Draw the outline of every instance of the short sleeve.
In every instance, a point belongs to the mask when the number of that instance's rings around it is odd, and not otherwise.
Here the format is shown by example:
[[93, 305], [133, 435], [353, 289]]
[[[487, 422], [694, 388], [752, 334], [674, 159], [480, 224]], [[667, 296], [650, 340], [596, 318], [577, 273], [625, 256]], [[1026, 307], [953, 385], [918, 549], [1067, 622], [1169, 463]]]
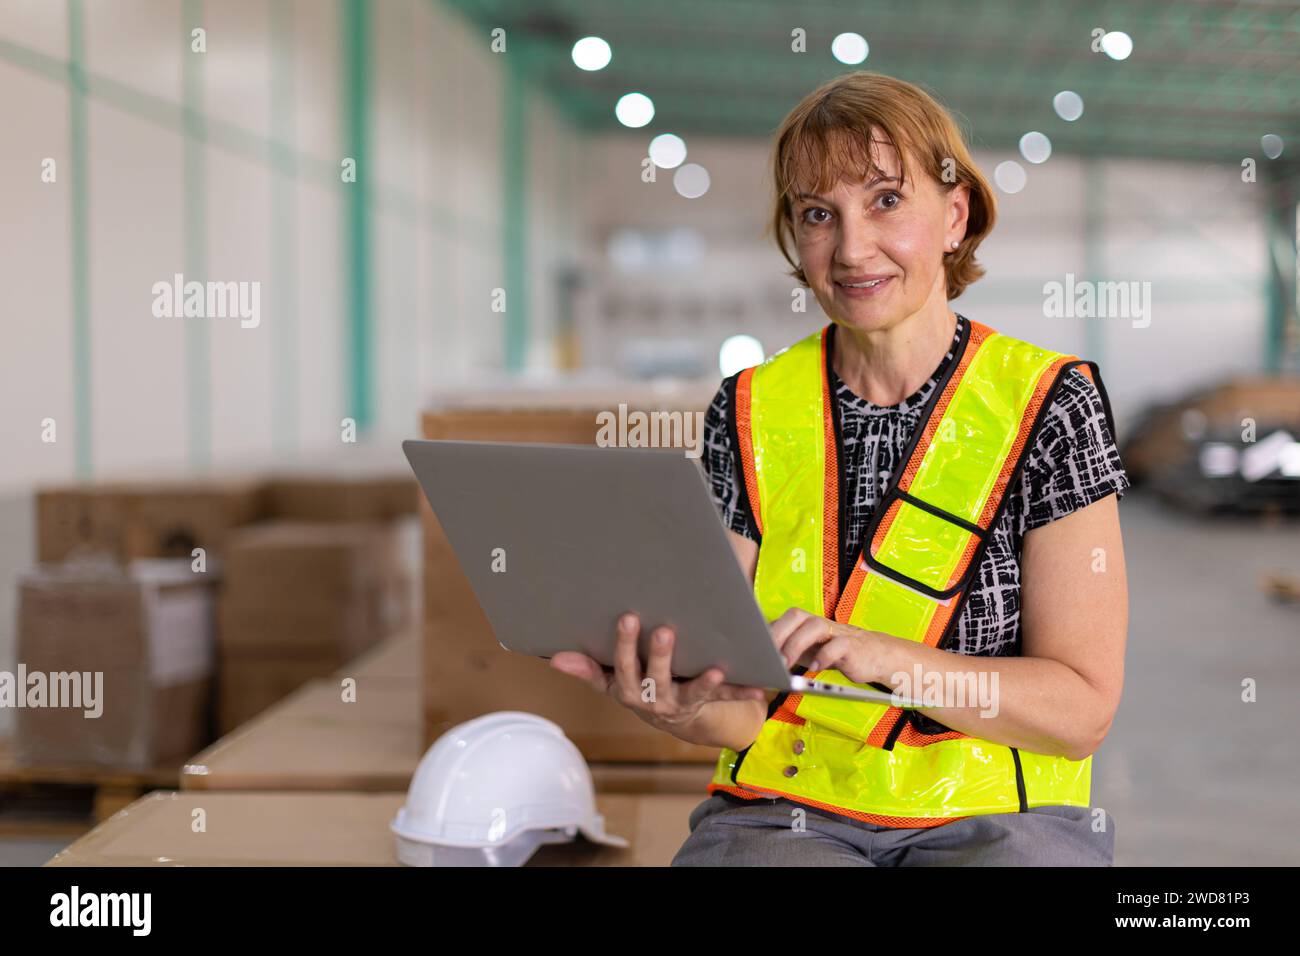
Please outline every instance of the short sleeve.
[[1112, 493], [1121, 499], [1130, 486], [1109, 422], [1100, 390], [1077, 366], [1066, 372], [1052, 400], [1023, 471], [1021, 483], [1024, 522], [1022, 533], [1044, 525], [1081, 509]]
[[749, 515], [747, 496], [743, 491], [742, 480], [738, 472], [728, 424], [729, 398], [733, 376], [722, 383], [706, 412], [704, 423], [704, 448], [701, 460], [716, 504], [725, 526], [732, 531], [752, 540], [757, 540]]

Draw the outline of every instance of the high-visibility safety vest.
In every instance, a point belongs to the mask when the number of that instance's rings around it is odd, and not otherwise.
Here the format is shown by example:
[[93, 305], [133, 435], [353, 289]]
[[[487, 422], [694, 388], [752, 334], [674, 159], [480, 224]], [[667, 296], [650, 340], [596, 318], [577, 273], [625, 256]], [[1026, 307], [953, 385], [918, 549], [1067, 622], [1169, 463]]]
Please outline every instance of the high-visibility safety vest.
[[[840, 594], [838, 558], [847, 513], [840, 484], [838, 406], [829, 386], [833, 323], [741, 373], [735, 381], [730, 422], [760, 543], [754, 586], [757, 602], [770, 621], [794, 606], [861, 628], [936, 647], [955, 629], [973, 578], [1059, 381], [1076, 365], [1097, 385], [1109, 420], [1109, 406], [1096, 364], [1034, 346], [966, 319], [956, 354], [936, 388], [864, 536], [865, 546]], [[932, 827], [971, 815], [1020, 811], [1043, 805], [1089, 806], [1091, 757], [1080, 761], [1032, 753], [956, 732], [913, 711], [885, 704], [789, 693], [774, 700], [758, 737], [745, 751], [722, 750], [709, 789], [745, 798], [780, 797], [888, 827]], [[825, 683], [854, 684], [836, 669], [807, 674]]]

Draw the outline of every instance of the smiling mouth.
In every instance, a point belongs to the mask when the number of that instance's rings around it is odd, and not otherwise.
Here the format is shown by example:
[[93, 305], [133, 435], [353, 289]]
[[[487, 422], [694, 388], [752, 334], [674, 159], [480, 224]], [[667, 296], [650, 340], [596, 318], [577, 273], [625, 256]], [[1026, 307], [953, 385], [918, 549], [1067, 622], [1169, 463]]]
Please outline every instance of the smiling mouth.
[[858, 283], [853, 283], [835, 282], [836, 285], [846, 289], [866, 289], [875, 288], [890, 280], [892, 276], [879, 279]]

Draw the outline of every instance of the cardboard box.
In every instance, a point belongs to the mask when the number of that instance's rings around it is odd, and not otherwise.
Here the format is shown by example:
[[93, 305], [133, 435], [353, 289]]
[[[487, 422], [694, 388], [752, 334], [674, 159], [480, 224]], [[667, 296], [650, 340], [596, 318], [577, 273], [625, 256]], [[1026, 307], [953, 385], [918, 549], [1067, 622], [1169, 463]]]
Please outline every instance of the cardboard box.
[[[404, 803], [406, 794], [178, 792], [158, 791], [141, 798], [56, 855], [47, 866], [399, 866], [390, 823]], [[597, 808], [605, 818], [606, 831], [630, 840], [628, 849], [601, 846], [582, 841], [539, 848], [527, 866], [667, 866], [689, 834], [689, 814], [703, 797], [659, 794], [597, 794]], [[208, 823], [207, 831], [193, 832], [193, 810], [204, 809]]]
[[[43, 706], [17, 707], [15, 751], [18, 761], [30, 765], [68, 764], [120, 768], [147, 768], [191, 753], [209, 740], [213, 659], [213, 581], [192, 571], [189, 560], [135, 561], [127, 571], [112, 561], [90, 561], [42, 566], [20, 577], [15, 683], [20, 694], [25, 684], [30, 706], [34, 675], [42, 675], [51, 693]], [[66, 698], [81, 684], [80, 704]], [[56, 682], [60, 687], [59, 700], [52, 699]]]
[[336, 655], [335, 668], [408, 625], [412, 614], [410, 571], [403, 566], [398, 528], [392, 523], [322, 523], [275, 522], [247, 527], [232, 535], [224, 565], [220, 641], [223, 652], [243, 651], [286, 656]]
[[[424, 537], [424, 740], [427, 746], [452, 726], [479, 715], [500, 710], [519, 710], [539, 714], [559, 724], [590, 761], [668, 762], [715, 762], [718, 750], [684, 743], [642, 721], [635, 714], [540, 660], [512, 653], [501, 648], [433, 511], [422, 497], [421, 508]], [[581, 409], [552, 408], [528, 411], [455, 409], [425, 414], [422, 427], [426, 438], [591, 444], [597, 440], [597, 409], [617, 407], [618, 398]]]
[[202, 546], [219, 559], [231, 530], [257, 521], [278, 519], [321, 522], [391, 521], [416, 514], [420, 491], [412, 475], [403, 472], [356, 475], [280, 474], [268, 478], [207, 478], [188, 480], [91, 483], [39, 489], [35, 496], [37, 561], [55, 562], [75, 553], [106, 553], [124, 562], [143, 557], [189, 557], [193, 548]]
[[360, 475], [278, 475], [267, 481], [266, 498], [269, 516], [276, 519], [300, 521], [385, 521], [416, 515], [420, 489], [413, 475], [409, 471], [392, 474]]
[[207, 549], [209, 559], [220, 557], [231, 530], [260, 518], [265, 510], [261, 481], [241, 478], [215, 478], [189, 481], [161, 482], [116, 482], [38, 489], [35, 500], [37, 561], [54, 563], [74, 554], [105, 553], [125, 563], [137, 558], [161, 557], [190, 558], [195, 547]]
[[230, 732], [306, 682], [329, 675], [388, 636], [409, 628], [414, 614], [410, 569], [404, 566], [397, 522], [326, 523], [272, 522], [243, 528], [231, 537], [224, 567], [224, 583], [219, 606], [219, 639], [218, 724], [221, 734]]

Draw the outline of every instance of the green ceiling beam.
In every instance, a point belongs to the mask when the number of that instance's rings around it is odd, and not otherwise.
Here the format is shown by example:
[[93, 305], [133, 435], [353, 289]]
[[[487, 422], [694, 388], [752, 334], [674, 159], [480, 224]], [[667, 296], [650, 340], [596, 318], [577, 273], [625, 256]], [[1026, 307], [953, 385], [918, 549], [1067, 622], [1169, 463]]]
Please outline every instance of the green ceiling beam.
[[86, 80], [83, 68], [84, 56], [84, 12], [82, 0], [69, 0], [67, 5], [68, 43], [67, 77], [69, 92], [69, 137], [71, 278], [72, 313], [74, 448], [74, 469], [77, 480], [88, 481], [93, 477], [93, 385], [91, 303], [89, 285], [89, 180], [88, 171], [89, 159]]
[[347, 385], [345, 415], [355, 420], [358, 434], [368, 431], [374, 419], [373, 338], [371, 284], [371, 182], [376, 178], [370, 162], [369, 82], [371, 12], [365, 0], [343, 0], [341, 22], [343, 35], [344, 105], [344, 155], [355, 161], [356, 181], [344, 183], [343, 221], [345, 253], [344, 269], [346, 381]]
[[546, 29], [568, 26], [574, 37], [593, 32], [611, 39], [620, 33], [651, 42], [668, 33], [680, 37], [713, 32], [729, 38], [746, 38], [756, 34], [779, 32], [787, 36], [793, 27], [804, 27], [811, 39], [828, 40], [843, 29], [861, 32], [871, 40], [882, 36], [913, 35], [939, 38], [953, 45], [970, 40], [993, 39], [1010, 44], [1040, 35], [1077, 36], [1086, 47], [1093, 26], [1122, 29], [1151, 47], [1168, 38], [1192, 41], [1198, 38], [1249, 46], [1275, 42], [1283, 50], [1288, 39], [1300, 34], [1300, 20], [1294, 7], [1279, 5], [1238, 10], [1236, 17], [1194, 1], [1172, 4], [1164, 0], [1118, 3], [1102, 9], [1094, 2], [990, 2], [973, 10], [968, 0], [918, 3], [861, 3], [771, 0], [657, 0], [651, 5], [634, 0], [606, 0], [596, 5], [587, 0], [460, 0], [451, 4], [478, 21], [506, 27], [527, 24]]
[[[1177, 69], [1135, 74], [1127, 64], [1102, 62], [1054, 66], [1050, 71], [1013, 78], [995, 76], [986, 68], [974, 68], [968, 64], [938, 65], [901, 56], [883, 56], [869, 58], [862, 68], [894, 75], [925, 85], [947, 100], [965, 91], [976, 104], [990, 96], [1020, 95], [1045, 112], [1051, 112], [1051, 98], [1061, 89], [1075, 89], [1089, 106], [1099, 100], [1146, 107], [1152, 112], [1175, 108], [1240, 115], [1247, 104], [1251, 113], [1276, 113], [1278, 119], [1294, 119], [1300, 108], [1300, 85], [1294, 78], [1294, 56], [1291, 72], [1262, 76], [1246, 71], [1209, 75], [1198, 69]], [[717, 57], [693, 56], [680, 49], [668, 55], [646, 51], [624, 55], [626, 62], [595, 74], [583, 74], [564, 55], [553, 54], [544, 63], [538, 79], [570, 95], [591, 94], [615, 98], [628, 89], [642, 89], [654, 98], [656, 89], [689, 91], [696, 99], [696, 112], [701, 112], [700, 98], [731, 94], [769, 97], [792, 104], [806, 91], [852, 68], [813, 54], [790, 54], [766, 59], [738, 53]]]
[[[980, 121], [956, 104], [974, 146], [992, 149], [1016, 149], [1021, 134], [1035, 127], [1050, 136], [1056, 154], [1096, 155], [1110, 151], [1126, 155], [1237, 163], [1244, 156], [1260, 156], [1259, 137], [1262, 129], [1249, 120], [1169, 119], [1160, 124], [1137, 115], [1106, 116], [1104, 108], [1074, 124], [1067, 124], [1052, 114], [1029, 119], [1027, 111], [1008, 106], [989, 119]], [[646, 138], [664, 130], [689, 135], [771, 136], [782, 116], [772, 111], [770, 105], [751, 97], [729, 98], [721, 103], [723, 115], [702, 129], [690, 122], [674, 122], [672, 117], [691, 117], [690, 96], [666, 97], [661, 93], [654, 97], [657, 109], [655, 121], [643, 131]], [[605, 120], [612, 105], [569, 97], [567, 111], [584, 130], [618, 131], [622, 128]], [[1300, 143], [1300, 130], [1266, 126], [1292, 144]]]
[[1261, 186], [1270, 191], [1270, 201], [1264, 217], [1267, 254], [1265, 300], [1267, 304], [1263, 368], [1276, 373], [1286, 365], [1288, 339], [1300, 343], [1300, 318], [1297, 314], [1297, 205], [1300, 201], [1300, 176], [1261, 176]]
[[271, 202], [269, 227], [271, 248], [270, 290], [274, 319], [272, 323], [271, 428], [273, 449], [281, 459], [294, 459], [298, 452], [299, 381], [298, 221], [298, 177], [293, 148], [296, 134], [294, 12], [292, 0], [270, 0], [271, 137], [266, 155], [271, 168]]
[[526, 361], [529, 326], [529, 198], [528, 183], [530, 139], [529, 134], [529, 91], [533, 52], [525, 39], [507, 37], [507, 51], [503, 56], [506, 73], [502, 115], [501, 162], [503, 175], [501, 223], [502, 227], [502, 258], [506, 296], [503, 332], [503, 362], [505, 369], [512, 372], [522, 369]]
[[[204, 106], [203, 66], [207, 55], [191, 50], [191, 31], [204, 25], [203, 0], [183, 0], [181, 21], [182, 65], [182, 117], [185, 134], [182, 141], [183, 167], [183, 263], [188, 282], [209, 280], [207, 196], [207, 124]], [[212, 464], [212, 399], [211, 326], [208, 321], [184, 321], [186, 430], [189, 465], [196, 472], [206, 471]]]
[[[1295, 82], [1296, 49], [1300, 47], [1300, 8], [1247, 6], [1236, 11], [1205, 3], [1168, 4], [1147, 0], [1122, 4], [1052, 3], [1007, 0], [975, 6], [955, 0], [902, 5], [807, 2], [794, 6], [775, 0], [661, 0], [652, 5], [625, 0], [592, 4], [576, 0], [454, 0], [452, 5], [480, 26], [502, 26], [516, 39], [522, 33], [542, 51], [538, 79], [575, 123], [588, 130], [618, 130], [612, 106], [621, 93], [639, 88], [657, 102], [656, 128], [753, 136], [766, 135], [805, 92], [847, 69], [828, 55], [833, 34], [853, 28], [872, 41], [872, 54], [863, 67], [913, 80], [935, 91], [954, 109], [968, 116], [977, 137], [992, 146], [1012, 146], [1026, 128], [1043, 128], [1063, 151], [1096, 154], [1099, 147], [1128, 154], [1223, 160], [1257, 150], [1259, 135], [1273, 131], [1291, 143], [1300, 138], [1300, 85]], [[574, 68], [567, 53], [574, 38], [594, 32], [613, 45], [614, 60], [606, 70], [590, 75]], [[1090, 50], [1092, 28], [1098, 26], [1129, 31], [1136, 43], [1133, 58], [1118, 63]], [[1051, 95], [1066, 87], [1083, 95], [1087, 110], [1083, 124], [1063, 129], [1051, 109]], [[789, 51], [790, 31], [797, 26], [806, 29], [810, 53], [795, 54]], [[1133, 128], [1133, 133], [1100, 127], [1098, 117]]]

